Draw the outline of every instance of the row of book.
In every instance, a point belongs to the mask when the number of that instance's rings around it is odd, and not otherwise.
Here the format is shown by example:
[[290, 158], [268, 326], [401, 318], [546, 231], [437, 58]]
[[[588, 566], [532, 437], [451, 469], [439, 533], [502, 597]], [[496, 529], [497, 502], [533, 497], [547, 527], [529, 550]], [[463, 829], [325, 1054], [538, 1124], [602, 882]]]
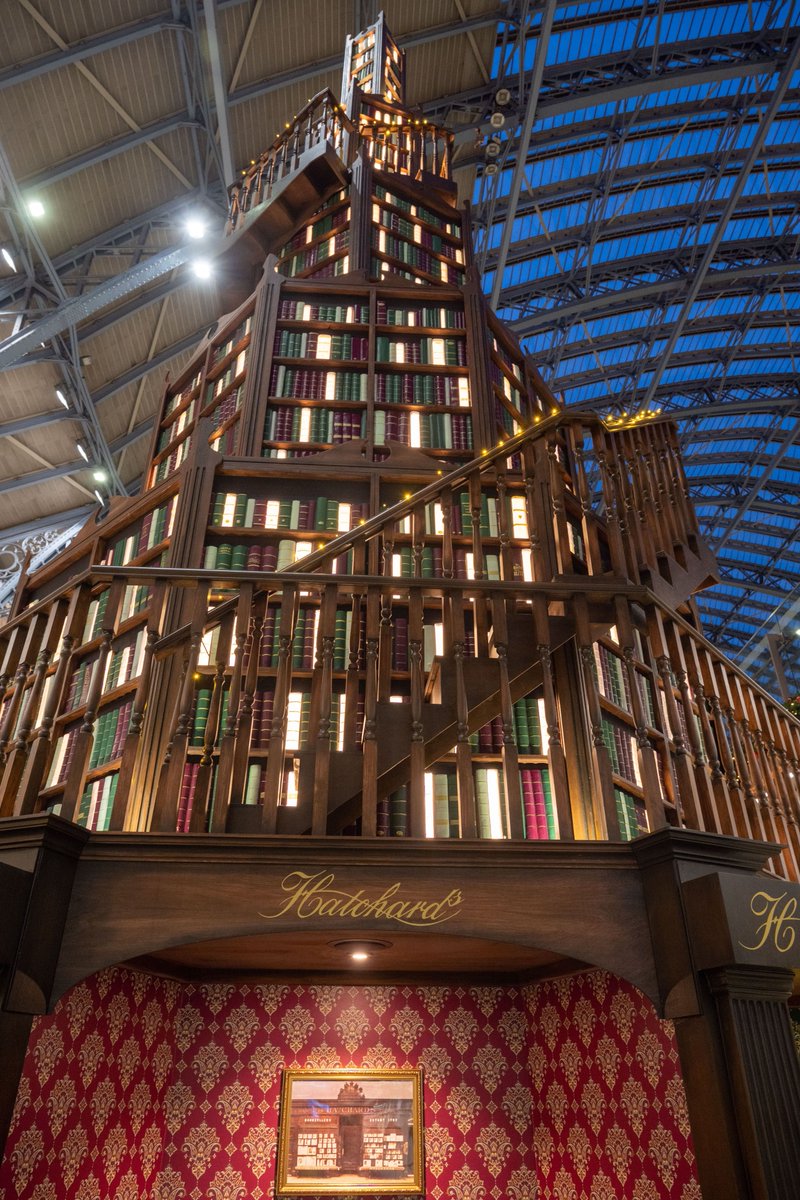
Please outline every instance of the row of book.
[[214, 493], [212, 504], [212, 525], [220, 527], [253, 528], [341, 533], [353, 529], [368, 516], [368, 504], [364, 503], [346, 502], [320, 496], [307, 500], [253, 498], [244, 493]]
[[102, 692], [108, 692], [121, 685], [137, 677], [141, 674], [146, 649], [147, 635], [145, 628], [140, 628], [133, 639], [121, 648], [115, 648], [108, 657], [105, 678], [103, 685]]
[[380, 184], [375, 187], [375, 196], [412, 217], [417, 218], [451, 236], [461, 238], [461, 227], [460, 222], [454, 220], [450, 221], [427, 207], [411, 201], [397, 193], [390, 191]]
[[[520, 363], [516, 361], [500, 342], [487, 329], [487, 333], [491, 354], [511, 371], [517, 380], [522, 380], [522, 369]], [[521, 357], [522, 352], [519, 351]]]
[[322, 279], [333, 278], [348, 274], [349, 270], [349, 254], [340, 254], [323, 262], [314, 269], [307, 271], [305, 277], [309, 279]]
[[270, 385], [270, 394], [277, 398], [286, 398], [337, 401], [366, 402], [368, 398], [368, 376], [365, 371], [321, 370], [310, 368], [292, 368], [281, 364], [273, 367]]
[[274, 356], [279, 357], [342, 361], [367, 361], [369, 354], [369, 338], [364, 335], [345, 333], [328, 333], [283, 329], [277, 331], [275, 339]]
[[493, 382], [506, 398], [518, 411], [522, 412], [522, 402], [523, 390], [521, 384], [516, 385], [512, 384], [507, 375], [493, 362], [490, 363], [490, 376]]
[[434, 280], [458, 286], [462, 286], [465, 272], [422, 248], [381, 229], [372, 231], [372, 245], [374, 250], [418, 271], [423, 272]]
[[467, 366], [466, 340], [462, 337], [442, 337], [428, 336], [395, 338], [380, 333], [376, 338], [376, 360], [380, 362], [403, 363], [418, 365]]
[[458, 262], [463, 262], [463, 252], [460, 246], [455, 245], [441, 236], [423, 228], [419, 225], [402, 217], [397, 214], [376, 205], [373, 215], [374, 222], [380, 228], [385, 229], [417, 245]]
[[212, 348], [209, 364], [209, 371], [217, 364], [233, 352], [236, 348], [251, 331], [253, 318], [250, 314], [240, 323], [231, 335], [222, 342]]
[[630, 840], [649, 831], [644, 802], [623, 789], [615, 787], [614, 792], [617, 815], [623, 840]]
[[204, 400], [204, 408], [209, 406], [214, 400], [218, 398], [237, 380], [241, 381], [245, 374], [248, 356], [248, 349], [242, 349], [217, 376], [207, 382]]
[[156, 454], [161, 453], [171, 442], [175, 440], [191, 425], [194, 415], [196, 404], [196, 399], [192, 399], [185, 409], [180, 412], [174, 421], [160, 431], [156, 445]]
[[119, 777], [118, 773], [114, 771], [88, 784], [81, 798], [76, 818], [77, 823], [92, 831], [103, 831], [109, 828]]
[[177, 391], [168, 397], [165, 408], [165, 417], [170, 415], [183, 404], [195, 393], [201, 381], [202, 375], [202, 371], [198, 371], [186, 384], [178, 393]]
[[365, 300], [341, 301], [333, 303], [329, 300], [321, 299], [305, 299], [286, 296], [280, 300], [279, 319], [308, 322], [326, 322], [351, 326], [355, 324], [369, 324], [369, 303]]
[[89, 660], [85, 659], [79, 663], [75, 670], [71, 673], [67, 687], [66, 696], [63, 706], [63, 712], [70, 712], [84, 703], [88, 695], [92, 675], [98, 659]]
[[88, 606], [83, 633], [79, 644], [82, 646], [100, 635], [110, 596], [110, 590], [106, 589], [93, 597]]
[[309, 542], [301, 542], [290, 539], [281, 539], [278, 543], [255, 544], [251, 542], [210, 544], [205, 547], [203, 566], [206, 570], [269, 571], [276, 572], [285, 570], [296, 561], [312, 552], [314, 546]]
[[302, 250], [279, 259], [279, 269], [282, 274], [292, 277], [328, 260], [332, 255], [347, 250], [349, 243], [349, 227], [332, 234], [327, 240], [313, 244]]
[[190, 435], [184, 438], [167, 457], [161, 459], [154, 467], [151, 473], [150, 486], [154, 486], [163, 481], [180, 468], [187, 458], [191, 445], [192, 437]]
[[337, 444], [365, 436], [366, 414], [358, 411], [321, 408], [275, 406], [268, 411], [265, 426], [264, 437], [266, 441], [323, 444]]
[[626, 667], [622, 659], [605, 645], [600, 643], [594, 643], [594, 653], [598, 683], [601, 694], [619, 708], [630, 712], [630, 693]]
[[556, 838], [557, 834], [549, 770], [545, 768], [524, 766], [519, 771], [520, 776], [525, 834], [526, 840], [551, 840]]
[[470, 405], [469, 379], [465, 376], [459, 376], [424, 374], [416, 374], [408, 372], [390, 373], [377, 372], [375, 376], [375, 398], [378, 403], [432, 405], [433, 406], [466, 407]]
[[466, 322], [464, 308], [451, 305], [397, 304], [399, 302], [377, 299], [377, 322], [379, 326], [436, 328], [447, 329], [465, 329]]
[[[417, 563], [413, 547], [405, 546], [391, 553], [389, 575], [398, 578], [443, 578], [443, 555], [441, 546], [423, 546]], [[476, 578], [474, 553], [457, 546], [453, 551], [453, 574], [456, 579], [468, 580]], [[499, 555], [493, 553], [484, 553], [482, 578], [498, 581], [502, 579]], [[514, 578], [532, 578], [529, 551], [527, 559], [523, 562], [523, 551], [513, 550]]]
[[[471, 536], [474, 528], [473, 508], [470, 494], [465, 491], [455, 496], [451, 509], [451, 529], [455, 536]], [[497, 497], [481, 492], [480, 500], [479, 530], [483, 537], [498, 537], [500, 528], [498, 502]], [[526, 539], [528, 535], [526, 500], [522, 494], [515, 494], [510, 497], [510, 506], [505, 526], [513, 538]], [[424, 529], [427, 534], [444, 534], [444, 521], [442, 507], [438, 501], [424, 506]], [[413, 534], [413, 518], [410, 514], [399, 522], [398, 532]]]
[[346, 224], [349, 218], [349, 208], [344, 207], [334, 212], [324, 215], [311, 225], [304, 228], [297, 234], [282, 248], [281, 255], [297, 250], [301, 250], [307, 243], [335, 230]]
[[95, 722], [94, 736], [89, 763], [89, 771], [107, 763], [116, 761], [121, 757], [130, 722], [133, 700], [129, 699], [113, 709], [102, 711]]
[[171, 535], [175, 517], [177, 498], [173, 496], [167, 503], [156, 508], [145, 514], [137, 530], [119, 539], [107, 549], [103, 562], [107, 565], [125, 565], [163, 541]]
[[217, 453], [230, 456], [236, 452], [236, 446], [238, 434], [238, 420], [233, 422], [221, 431], [212, 433], [209, 438], [209, 444]]
[[467, 413], [436, 413], [377, 410], [374, 416], [374, 442], [380, 445], [388, 440], [400, 442], [412, 447], [427, 449], [444, 449], [467, 450], [472, 449], [473, 444], [472, 421]]
[[638, 785], [642, 785], [635, 738], [631, 729], [622, 722], [603, 713], [601, 723], [603, 740], [609, 754], [613, 772], [620, 777]]

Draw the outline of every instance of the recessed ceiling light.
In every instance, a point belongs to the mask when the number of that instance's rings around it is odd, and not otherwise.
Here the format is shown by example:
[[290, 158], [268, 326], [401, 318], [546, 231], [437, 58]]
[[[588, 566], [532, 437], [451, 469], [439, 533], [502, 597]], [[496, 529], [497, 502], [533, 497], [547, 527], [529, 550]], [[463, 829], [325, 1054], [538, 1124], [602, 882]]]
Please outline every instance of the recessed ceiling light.
[[45, 205], [38, 199], [30, 199], [27, 205], [30, 215], [37, 219], [43, 217], [45, 214]]
[[93, 478], [95, 482], [103, 483], [107, 481], [108, 477], [108, 472], [103, 468], [98, 468], [93, 471]]
[[360, 950], [355, 951], [351, 952], [350, 956], [352, 960], [360, 962], [368, 960], [370, 956], [366, 951]]
[[210, 261], [203, 259], [193, 261], [192, 268], [197, 277], [203, 279], [207, 279], [211, 277], [212, 271]]

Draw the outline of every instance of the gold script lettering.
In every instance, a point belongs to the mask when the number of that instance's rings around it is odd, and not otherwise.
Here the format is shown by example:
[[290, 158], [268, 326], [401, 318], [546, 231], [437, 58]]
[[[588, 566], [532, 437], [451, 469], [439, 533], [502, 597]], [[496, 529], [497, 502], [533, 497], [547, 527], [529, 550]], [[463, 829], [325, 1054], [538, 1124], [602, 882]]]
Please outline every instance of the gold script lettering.
[[794, 926], [800, 919], [795, 915], [797, 910], [797, 900], [793, 896], [786, 900], [786, 891], [775, 897], [764, 891], [759, 891], [752, 897], [750, 907], [755, 916], [764, 918], [755, 931], [760, 939], [753, 945], [747, 945], [742, 942], [738, 943], [745, 949], [752, 951], [761, 949], [770, 939], [778, 952], [785, 953], [792, 949], [795, 941], [796, 933]]
[[276, 919], [293, 913], [302, 920], [317, 917], [357, 918], [371, 917], [417, 927], [423, 927], [443, 923], [457, 914], [462, 903], [462, 895], [459, 889], [452, 889], [441, 900], [406, 900], [399, 896], [401, 883], [393, 883], [374, 899], [365, 896], [364, 890], [350, 891], [334, 887], [335, 873], [322, 871], [315, 873], [294, 871], [282, 879], [281, 888], [287, 895], [275, 913], [258, 913], [265, 919]]

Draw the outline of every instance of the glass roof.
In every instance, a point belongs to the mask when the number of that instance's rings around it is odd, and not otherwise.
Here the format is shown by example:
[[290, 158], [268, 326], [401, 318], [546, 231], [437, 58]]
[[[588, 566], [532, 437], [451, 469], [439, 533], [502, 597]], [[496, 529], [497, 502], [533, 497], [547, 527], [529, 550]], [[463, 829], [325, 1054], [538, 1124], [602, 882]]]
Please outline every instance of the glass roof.
[[[564, 403], [610, 413], [657, 406], [678, 420], [688, 478], [704, 534], [717, 555], [724, 581], [698, 598], [706, 633], [776, 694], [780, 691], [765, 635], [779, 633], [785, 681], [792, 694], [800, 692], [800, 393], [800, 0], [666, 0], [658, 5], [640, 0], [547, 1], [518, 7], [519, 19], [500, 24], [493, 66], [495, 97], [481, 119], [471, 112], [476, 143], [464, 143], [457, 161], [477, 168], [472, 211], [484, 286]], [[524, 150], [525, 117], [533, 118], [529, 143]]]

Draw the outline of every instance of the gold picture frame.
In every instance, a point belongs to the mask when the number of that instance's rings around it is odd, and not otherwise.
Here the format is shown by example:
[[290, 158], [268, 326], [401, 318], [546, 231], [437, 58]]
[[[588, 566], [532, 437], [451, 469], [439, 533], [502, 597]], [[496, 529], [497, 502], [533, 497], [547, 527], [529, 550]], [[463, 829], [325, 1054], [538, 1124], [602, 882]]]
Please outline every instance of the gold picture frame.
[[348, 1069], [326, 1071], [286, 1069], [283, 1074], [280, 1104], [276, 1196], [321, 1195], [420, 1195], [424, 1190], [422, 1103], [422, 1070], [390, 1070]]

